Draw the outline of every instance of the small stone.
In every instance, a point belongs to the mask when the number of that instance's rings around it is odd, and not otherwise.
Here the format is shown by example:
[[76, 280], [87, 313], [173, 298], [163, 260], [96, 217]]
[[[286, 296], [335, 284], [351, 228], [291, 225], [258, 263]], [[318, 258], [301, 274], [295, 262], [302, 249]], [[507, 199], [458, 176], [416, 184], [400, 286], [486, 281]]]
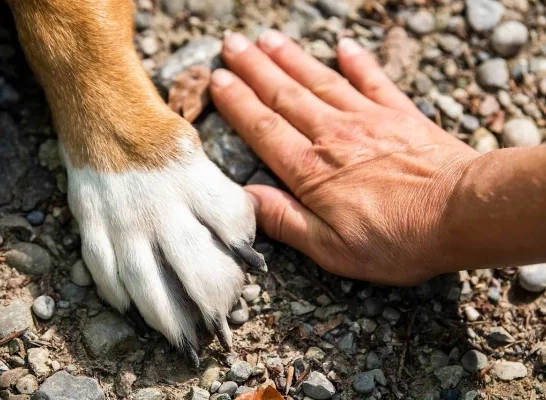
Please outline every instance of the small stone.
[[378, 340], [384, 343], [390, 343], [392, 340], [392, 336], [393, 334], [391, 326], [388, 324], [383, 324], [379, 326], [374, 333], [376, 336]]
[[532, 292], [537, 293], [546, 290], [546, 264], [538, 264], [534, 265], [524, 266], [519, 268], [518, 279], [519, 285], [526, 290]]
[[47, 167], [51, 171], [52, 171], [58, 168], [62, 165], [58, 150], [59, 146], [57, 140], [53, 139], [48, 139], [40, 145], [38, 155], [38, 157], [42, 166]]
[[417, 92], [421, 95], [423, 96], [429, 93], [432, 88], [434, 87], [434, 83], [432, 81], [426, 74], [422, 73], [417, 73], [413, 83]]
[[461, 54], [462, 42], [457, 36], [449, 34], [441, 35], [438, 41], [439, 47], [444, 51], [450, 54], [457, 55]]
[[252, 367], [248, 362], [244, 361], [236, 361], [231, 367], [227, 375], [227, 379], [234, 381], [238, 383], [244, 383], [251, 376], [252, 372]]
[[505, 124], [503, 133], [504, 143], [506, 147], [527, 147], [536, 146], [541, 144], [542, 137], [536, 125], [532, 120], [525, 118], [517, 118], [509, 121]]
[[486, 117], [496, 113], [500, 110], [500, 105], [494, 96], [490, 95], [486, 95], [481, 102], [480, 106], [479, 107], [479, 114], [484, 117]]
[[33, 302], [32, 309], [37, 317], [44, 320], [48, 320], [52, 318], [55, 312], [55, 302], [51, 297], [43, 295], [36, 298]]
[[354, 354], [356, 353], [355, 342], [355, 336], [354, 332], [347, 332], [337, 339], [336, 343], [338, 348], [342, 351], [348, 354]]
[[506, 331], [503, 327], [495, 327], [490, 330], [490, 332], [488, 336], [488, 340], [491, 346], [497, 347], [509, 344], [514, 342], [515, 340], [512, 335]]
[[116, 378], [115, 385], [115, 390], [117, 395], [123, 398], [129, 397], [132, 392], [132, 388], [137, 379], [133, 369], [130, 365], [124, 365], [120, 370]]
[[425, 10], [421, 10], [416, 13], [410, 16], [407, 20], [407, 24], [409, 29], [413, 32], [419, 35], [425, 35], [430, 33], [435, 30], [436, 22], [433, 14]]
[[296, 0], [293, 4], [290, 10], [290, 20], [295, 22], [299, 29], [301, 36], [305, 36], [311, 33], [315, 29], [318, 24], [324, 20], [319, 10], [306, 2], [302, 0]]
[[210, 400], [231, 400], [231, 397], [227, 394], [217, 394], [219, 393], [212, 395], [210, 398]]
[[308, 396], [316, 400], [326, 400], [331, 399], [336, 392], [335, 388], [331, 382], [321, 373], [316, 371], [312, 371], [309, 375], [307, 379], [303, 383], [303, 390], [306, 396]]
[[334, 16], [335, 17], [344, 18], [348, 15], [350, 10], [349, 6], [346, 1], [340, 0], [319, 0], [316, 2], [316, 6], [325, 16], [330, 17]]
[[238, 389], [238, 385], [236, 382], [232, 381], [225, 381], [220, 387], [217, 391], [220, 394], [228, 394], [229, 396], [233, 396], [237, 390]]
[[233, 19], [233, 13], [235, 5], [235, 0], [187, 0], [187, 9], [193, 14], [201, 17], [204, 19], [215, 19], [220, 21], [226, 23]]
[[467, 320], [471, 322], [476, 321], [480, 316], [480, 314], [474, 307], [470, 306], [466, 306], [464, 310]]
[[220, 366], [216, 360], [212, 358], [208, 358], [203, 362], [204, 370], [199, 381], [199, 386], [204, 389], [209, 390], [214, 382], [220, 380]]
[[40, 225], [44, 222], [45, 218], [45, 216], [43, 212], [39, 211], [32, 211], [26, 215], [26, 219], [28, 220], [31, 225], [36, 226]]
[[51, 268], [51, 259], [48, 252], [38, 245], [33, 243], [20, 242], [13, 245], [10, 250], [7, 251], [5, 255], [7, 264], [11, 267], [25, 274], [40, 275], [49, 273]]
[[83, 287], [76, 285], [71, 282], [66, 282], [60, 286], [59, 293], [62, 299], [70, 302], [71, 303], [78, 303], [84, 300], [87, 294], [87, 289]]
[[466, 371], [473, 374], [480, 371], [486, 367], [488, 363], [487, 356], [484, 354], [476, 350], [471, 350], [465, 353], [461, 359], [461, 364]]
[[449, 96], [438, 94], [436, 98], [436, 104], [445, 115], [454, 120], [458, 120], [463, 117], [464, 107], [460, 104], [456, 100]]
[[510, 381], [523, 378], [527, 376], [527, 369], [523, 363], [517, 362], [502, 361], [494, 364], [492, 368], [492, 373], [497, 376], [500, 380], [505, 381]]
[[491, 37], [491, 43], [494, 50], [500, 55], [504, 57], [514, 57], [527, 42], [529, 38], [529, 31], [525, 25], [518, 21], [508, 21], [498, 26], [494, 31]]
[[255, 390], [255, 389], [245, 386], [239, 386], [234, 395], [234, 398], [236, 398], [241, 395], [248, 393], [254, 392]]
[[501, 297], [500, 289], [499, 288], [495, 286], [491, 286], [488, 290], [488, 298], [491, 302], [495, 304], [499, 302]]
[[470, 25], [475, 31], [480, 32], [491, 30], [493, 28], [500, 22], [504, 12], [504, 6], [499, 1], [491, 0], [466, 0], [467, 18]]
[[395, 323], [400, 319], [401, 315], [399, 311], [391, 307], [387, 307], [381, 314], [383, 318], [390, 322], [394, 324]]
[[456, 387], [460, 381], [462, 377], [463, 372], [463, 368], [457, 364], [452, 366], [447, 366], [439, 369], [434, 372], [434, 374], [439, 381], [441, 386], [444, 390]]
[[375, 388], [375, 374], [372, 370], [358, 374], [353, 381], [353, 388], [357, 393], [364, 394], [368, 394], [372, 393]]
[[245, 300], [249, 303], [251, 303], [255, 301], [259, 296], [261, 291], [261, 287], [260, 286], [256, 284], [251, 284], [253, 285], [246, 285], [243, 290], [242, 295]]
[[378, 316], [382, 313], [385, 307], [385, 303], [380, 298], [371, 297], [364, 300], [362, 304], [362, 312], [365, 317], [370, 318]]
[[20, 394], [33, 394], [38, 388], [38, 382], [35, 376], [29, 374], [19, 379], [16, 383], [16, 387]]
[[543, 96], [546, 96], [546, 78], [542, 78], [539, 83], [538, 85], [539, 91]]
[[434, 118], [436, 114], [436, 109], [432, 103], [427, 100], [421, 100], [417, 102], [417, 106], [420, 111], [427, 117], [430, 118]]
[[94, 357], [113, 357], [117, 354], [124, 352], [129, 352], [139, 350], [140, 343], [134, 329], [124, 320], [115, 313], [108, 311], [103, 311], [98, 315], [87, 320], [87, 323], [83, 331], [83, 341], [86, 347]]
[[461, 120], [461, 126], [465, 131], [469, 132], [473, 132], [480, 128], [480, 124], [479, 119], [469, 114], [464, 114]]
[[322, 321], [326, 321], [327, 320], [331, 317], [340, 313], [342, 313], [346, 311], [348, 307], [347, 305], [335, 304], [329, 306], [318, 308], [316, 309], [314, 313], [314, 317]]
[[18, 380], [29, 373], [28, 369], [20, 368], [9, 370], [3, 373], [0, 377], [0, 389], [5, 389], [15, 385]]
[[464, 400], [473, 400], [477, 399], [478, 395], [478, 392], [474, 390], [467, 392], [464, 396]]
[[325, 294], [321, 294], [320, 296], [316, 298], [316, 302], [321, 306], [327, 306], [331, 304], [332, 302], [332, 300]]
[[499, 144], [497, 138], [490, 132], [484, 128], [480, 128], [474, 132], [469, 141], [469, 145], [482, 154], [485, 154], [492, 151], [499, 149]]
[[301, 301], [294, 301], [290, 303], [290, 305], [291, 311], [293, 315], [299, 316], [311, 313], [312, 312], [317, 308], [316, 306], [304, 300], [299, 300]]
[[381, 366], [381, 360], [379, 356], [376, 352], [372, 351], [367, 355], [366, 360], [366, 369], [368, 370], [379, 369]]
[[307, 351], [305, 354], [305, 358], [312, 360], [321, 361], [325, 358], [326, 354], [323, 350], [317, 347], [311, 346]]
[[51, 371], [47, 364], [49, 356], [49, 351], [45, 348], [32, 348], [27, 351], [27, 359], [30, 367], [37, 377], [41, 377], [46, 375]]
[[241, 325], [248, 321], [249, 317], [249, 311], [248, 306], [246, 302], [243, 298], [240, 298], [237, 304], [234, 306], [229, 315], [229, 321], [235, 324]]
[[90, 274], [83, 261], [84, 260], [77, 260], [73, 265], [71, 271], [71, 281], [75, 284], [82, 287], [90, 286], [94, 282]]
[[33, 400], [60, 400], [67, 399], [90, 400], [104, 400], [104, 395], [103, 391], [95, 379], [84, 377], [73, 377], [68, 372], [60, 371], [45, 380], [38, 390], [33, 396]]
[[377, 322], [367, 318], [363, 318], [358, 321], [359, 324], [363, 332], [367, 333], [368, 334], [372, 334], [376, 329], [378, 325]]
[[[137, 391], [135, 395], [135, 400], [163, 400], [166, 398], [165, 397], [161, 391], [157, 389], [151, 388], [145, 388]], [[205, 400], [209, 398], [208, 397], [204, 398], [203, 399]], [[201, 398], [195, 398], [200, 400], [201, 400]], [[191, 393], [191, 388], [190, 391]]]
[[505, 88], [508, 84], [509, 78], [509, 73], [508, 66], [505, 60], [500, 58], [496, 58], [484, 62], [477, 68], [476, 75], [477, 84], [487, 89]]
[[24, 359], [17, 355], [12, 355], [8, 360], [10, 366], [14, 368], [22, 367], [26, 366], [24, 365], [26, 364]]
[[31, 311], [30, 310], [30, 306], [22, 300], [16, 298], [9, 306], [1, 307], [0, 305], [0, 338], [4, 338], [10, 334], [15, 332], [34, 327], [34, 324]]
[[210, 393], [216, 393], [221, 386], [222, 385], [221, 382], [217, 381], [214, 381], [211, 385], [209, 389]]
[[188, 394], [187, 399], [188, 400], [208, 400], [210, 397], [210, 393], [206, 390], [202, 388], [197, 386], [194, 386], [190, 388], [189, 396]]
[[539, 77], [544, 77], [544, 76], [546, 72], [546, 57], [534, 57], [530, 59], [529, 65], [529, 69], [531, 73], [535, 74]]
[[443, 367], [447, 366], [449, 363], [449, 356], [442, 351], [438, 350], [435, 350], [431, 353], [430, 358], [430, 365], [433, 370], [436, 370]]

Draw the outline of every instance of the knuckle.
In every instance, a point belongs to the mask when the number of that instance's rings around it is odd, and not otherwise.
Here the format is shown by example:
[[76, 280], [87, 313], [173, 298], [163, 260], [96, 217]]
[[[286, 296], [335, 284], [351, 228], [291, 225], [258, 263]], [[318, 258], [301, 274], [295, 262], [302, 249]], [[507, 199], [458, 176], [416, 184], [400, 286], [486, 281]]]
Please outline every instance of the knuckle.
[[308, 90], [298, 85], [286, 85], [278, 87], [271, 100], [271, 107], [278, 112], [282, 113], [290, 111], [295, 104], [299, 104], [301, 99], [305, 96]]
[[278, 130], [281, 123], [281, 118], [279, 114], [272, 112], [270, 112], [258, 118], [254, 126], [253, 130], [258, 138], [264, 137]]
[[326, 95], [347, 85], [348, 85], [348, 80], [336, 74], [326, 74], [314, 80], [310, 85], [311, 91], [319, 97]]

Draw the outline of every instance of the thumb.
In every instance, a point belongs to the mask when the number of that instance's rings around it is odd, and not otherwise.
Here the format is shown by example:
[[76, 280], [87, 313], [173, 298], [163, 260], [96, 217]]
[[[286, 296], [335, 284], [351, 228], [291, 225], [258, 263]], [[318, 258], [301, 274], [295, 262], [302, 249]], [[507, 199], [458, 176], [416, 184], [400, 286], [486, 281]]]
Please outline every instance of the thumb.
[[306, 254], [319, 264], [321, 264], [322, 259], [320, 243], [325, 241], [327, 225], [311, 211], [303, 206], [295, 199], [287, 193], [278, 189], [268, 186], [252, 185], [244, 188], [253, 198], [258, 226], [271, 238], [284, 243]]

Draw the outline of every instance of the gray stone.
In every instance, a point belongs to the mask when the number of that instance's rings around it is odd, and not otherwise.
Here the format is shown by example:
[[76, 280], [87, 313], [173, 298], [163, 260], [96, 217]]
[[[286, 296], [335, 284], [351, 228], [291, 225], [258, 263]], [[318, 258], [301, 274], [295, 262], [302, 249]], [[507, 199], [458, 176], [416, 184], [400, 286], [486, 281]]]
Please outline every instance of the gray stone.
[[36, 378], [32, 375], [28, 375], [24, 376], [17, 381], [16, 383], [16, 387], [20, 394], [33, 394], [38, 388], [38, 382]]
[[499, 144], [497, 138], [490, 132], [484, 128], [480, 128], [474, 132], [469, 141], [469, 145], [482, 154], [485, 154], [492, 151], [499, 149]]
[[523, 288], [528, 291], [537, 293], [546, 290], [546, 264], [537, 264], [521, 267], [519, 268], [518, 279], [519, 285]]
[[85, 287], [89, 286], [94, 282], [90, 274], [83, 261], [84, 260], [77, 260], [73, 265], [71, 271], [71, 281], [78, 286]]
[[439, 381], [442, 389], [448, 389], [456, 387], [459, 383], [462, 377], [463, 371], [463, 367], [456, 365], [448, 366], [439, 369], [434, 372], [434, 374]]
[[449, 356], [442, 351], [440, 350], [435, 350], [431, 353], [430, 358], [430, 365], [432, 369], [436, 370], [443, 367], [447, 366], [449, 363]]
[[71, 282], [66, 282], [60, 286], [59, 293], [62, 299], [70, 302], [71, 303], [78, 303], [85, 299], [87, 293], [87, 289], [83, 287], [76, 285]]
[[200, 126], [199, 132], [203, 143], [203, 148], [210, 159], [227, 175], [236, 182], [242, 184], [246, 182], [257, 169], [259, 162], [256, 156], [240, 137], [235, 134], [233, 130], [227, 123], [220, 114], [213, 112], [207, 116]]
[[175, 17], [180, 13], [186, 9], [186, 0], [163, 0], [162, 5], [164, 10], [169, 16], [174, 17]]
[[188, 395], [188, 400], [208, 400], [210, 396], [209, 392], [199, 387], [195, 386], [190, 389], [189, 397]]
[[20, 368], [17, 368], [6, 371], [0, 377], [0, 389], [10, 388], [15, 385], [18, 380], [29, 373], [28, 369]]
[[326, 400], [331, 399], [336, 392], [335, 388], [331, 382], [321, 373], [316, 371], [312, 371], [309, 375], [307, 379], [303, 383], [303, 390], [306, 396], [308, 396], [316, 400]]
[[507, 147], [527, 147], [536, 146], [541, 144], [542, 137], [535, 123], [531, 119], [525, 118], [517, 118], [509, 121], [505, 124], [503, 133], [504, 145]]
[[379, 369], [381, 366], [381, 360], [379, 356], [376, 352], [372, 351], [367, 355], [366, 360], [366, 369], [369, 370]]
[[55, 301], [51, 297], [43, 295], [38, 297], [34, 300], [32, 305], [32, 309], [37, 317], [44, 320], [48, 320], [52, 318], [55, 312]]
[[234, 395], [235, 400], [238, 396], [239, 396], [244, 394], [254, 392], [255, 390], [255, 389], [250, 387], [244, 386], [240, 386], [236, 391]]
[[379, 326], [374, 333], [376, 336], [378, 340], [384, 343], [390, 343], [392, 340], [392, 336], [393, 334], [391, 326], [388, 324], [383, 324]]
[[41, 377], [47, 375], [50, 371], [48, 364], [49, 351], [45, 348], [32, 348], [27, 351], [27, 358], [29, 365], [31, 369], [37, 377]]
[[477, 391], [473, 390], [466, 393], [465, 394], [463, 400], [473, 400], [477, 399], [479, 394]]
[[2, 375], [2, 374], [10, 369], [4, 362], [0, 360], [0, 375]]
[[235, 4], [234, 0], [187, 0], [187, 7], [188, 11], [205, 19], [215, 19], [224, 22], [229, 22], [233, 17], [233, 13]]
[[465, 315], [468, 321], [473, 322], [477, 320], [480, 316], [480, 313], [472, 306], [469, 305], [464, 308]]
[[355, 341], [355, 333], [353, 332], [347, 332], [337, 339], [336, 343], [338, 348], [342, 351], [348, 354], [355, 354], [356, 352]]
[[465, 353], [461, 359], [461, 364], [466, 371], [470, 373], [475, 373], [480, 371], [487, 366], [488, 362], [486, 355], [476, 350], [471, 350]]
[[326, 354], [323, 350], [318, 347], [312, 346], [311, 345], [305, 354], [305, 357], [312, 360], [321, 361], [325, 358]]
[[505, 60], [500, 58], [494, 58], [496, 59], [487, 60], [478, 67], [476, 73], [476, 79], [479, 85], [487, 89], [505, 88], [508, 84], [509, 78], [509, 73], [508, 66]]
[[5, 109], [15, 104], [19, 101], [19, 95], [12, 86], [7, 83], [3, 77], [0, 77], [0, 109]]
[[311, 313], [312, 312], [317, 308], [316, 306], [304, 300], [299, 300], [301, 301], [294, 301], [290, 303], [290, 308], [293, 315], [299, 316]]
[[261, 287], [259, 285], [255, 284], [250, 284], [252, 285], [246, 285], [243, 290], [242, 295], [245, 300], [249, 303], [251, 303], [255, 301], [259, 296], [261, 291]]
[[214, 382], [220, 380], [220, 366], [216, 360], [212, 358], [207, 358], [203, 364], [204, 370], [199, 380], [199, 386], [204, 389], [209, 390]]
[[329, 17], [333, 16], [343, 18], [349, 14], [350, 10], [349, 4], [347, 4], [346, 0], [319, 0], [316, 2], [316, 6], [325, 16]]
[[3, 236], [5, 238], [14, 237], [20, 240], [25, 242], [30, 240], [34, 235], [32, 227], [27, 219], [17, 215], [12, 215], [8, 214], [0, 218], [0, 236]]
[[444, 34], [439, 37], [438, 43], [440, 48], [444, 51], [448, 53], [452, 54], [456, 56], [460, 55], [462, 51], [462, 41], [457, 36], [449, 34]]
[[499, 288], [495, 286], [491, 286], [488, 290], [488, 298], [491, 302], [495, 304], [499, 302], [501, 297], [500, 289]]
[[496, 376], [503, 381], [510, 381], [523, 378], [527, 376], [527, 369], [523, 363], [517, 362], [502, 361], [494, 364], [492, 368], [492, 373]]
[[74, 399], [81, 400], [104, 400], [105, 396], [97, 381], [93, 379], [85, 377], [74, 377], [65, 371], [61, 371], [46, 379], [39, 389], [31, 398], [31, 400], [70, 400]]
[[216, 393], [221, 386], [222, 385], [221, 382], [217, 381], [215, 381], [210, 385], [209, 392], [212, 393]]
[[375, 388], [375, 372], [371, 371], [361, 373], [356, 376], [353, 382], [353, 388], [357, 393], [364, 394], [371, 394]]
[[51, 259], [48, 252], [38, 245], [33, 243], [20, 242], [13, 245], [10, 250], [7, 251], [5, 255], [7, 264], [11, 267], [16, 269], [22, 273], [36, 275], [46, 274], [50, 272], [51, 266]]
[[290, 10], [290, 20], [295, 22], [299, 28], [300, 35], [305, 36], [311, 33], [315, 29], [318, 24], [324, 20], [321, 14], [317, 9], [306, 2], [302, 0], [296, 0], [292, 6]]
[[464, 107], [450, 96], [438, 94], [436, 97], [436, 104], [445, 115], [454, 120], [458, 120], [463, 117]]
[[233, 308], [230, 312], [229, 316], [229, 320], [234, 324], [241, 325], [248, 321], [249, 317], [249, 311], [248, 306], [246, 302], [243, 298], [240, 298], [237, 304]]
[[170, 56], [165, 63], [159, 70], [155, 78], [164, 89], [169, 89], [178, 75], [195, 65], [201, 64], [205, 65], [211, 69], [215, 69], [222, 64], [219, 57], [222, 46], [222, 41], [212, 36], [204, 36], [190, 41]]
[[95, 357], [113, 357], [117, 354], [124, 353], [128, 353], [139, 349], [140, 343], [134, 329], [125, 321], [116, 314], [109, 311], [104, 311], [95, 317], [88, 319], [87, 323], [83, 331], [83, 341], [90, 354]]
[[431, 118], [435, 117], [436, 113], [436, 109], [434, 105], [435, 104], [433, 104], [427, 100], [421, 100], [417, 102], [417, 106], [420, 111], [426, 116], [429, 118]]
[[212, 395], [210, 398], [210, 400], [231, 400], [231, 397], [229, 395], [225, 394], [217, 394], [219, 393]]
[[380, 315], [383, 311], [385, 307], [385, 303], [380, 298], [371, 297], [364, 300], [362, 304], [362, 312], [364, 317], [372, 318]]
[[377, 322], [367, 318], [363, 318], [358, 321], [359, 324], [363, 332], [364, 332], [368, 334], [372, 334], [378, 326]]
[[407, 24], [409, 29], [413, 32], [419, 35], [425, 35], [430, 33], [434, 31], [436, 26], [436, 22], [433, 14], [426, 10], [421, 10], [411, 15], [407, 20]]
[[496, 347], [503, 346], [514, 342], [515, 340], [512, 335], [506, 331], [503, 327], [495, 327], [490, 330], [488, 337], [488, 341], [492, 347]]
[[504, 57], [514, 57], [527, 42], [529, 38], [529, 32], [526, 26], [520, 22], [516, 21], [508, 21], [500, 25], [495, 29], [491, 38], [491, 43], [494, 50], [500, 55]]
[[0, 305], [0, 339], [12, 333], [23, 330], [27, 328], [33, 328], [34, 326], [33, 320], [29, 305], [22, 300], [18, 299], [12, 301], [9, 306], [1, 307]]
[[467, 10], [466, 10], [468, 22], [473, 29], [479, 32], [491, 30], [500, 22], [504, 12], [504, 6], [499, 1], [493, 0], [467, 0], [466, 3]]
[[394, 324], [395, 323], [400, 319], [401, 315], [399, 311], [391, 307], [387, 307], [381, 314], [383, 318], [390, 322]]
[[45, 218], [45, 217], [44, 213], [40, 211], [34, 210], [27, 214], [25, 218], [26, 218], [29, 223], [34, 226], [36, 226], [40, 225], [44, 222]]
[[329, 306], [317, 308], [314, 313], [314, 317], [320, 320], [325, 321], [329, 319], [332, 316], [345, 312], [348, 308], [349, 307], [347, 305], [335, 304]]
[[464, 114], [461, 120], [461, 126], [465, 131], [469, 132], [473, 132], [480, 128], [480, 124], [479, 119], [474, 116], [469, 114]]
[[244, 383], [251, 376], [252, 372], [252, 367], [248, 362], [244, 361], [236, 361], [231, 367], [227, 374], [227, 379], [234, 381], [238, 383]]
[[221, 385], [217, 391], [217, 393], [222, 394], [228, 394], [229, 396], [233, 396], [237, 390], [238, 389], [238, 385], [236, 382], [232, 381], [226, 381]]

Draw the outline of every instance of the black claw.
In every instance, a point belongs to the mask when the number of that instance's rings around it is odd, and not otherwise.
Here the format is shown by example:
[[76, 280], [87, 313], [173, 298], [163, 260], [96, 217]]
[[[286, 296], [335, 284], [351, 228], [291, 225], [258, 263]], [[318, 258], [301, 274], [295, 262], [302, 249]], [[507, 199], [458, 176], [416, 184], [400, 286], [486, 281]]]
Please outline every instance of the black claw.
[[195, 370], [199, 369], [200, 363], [200, 361], [196, 351], [195, 350], [191, 345], [187, 345], [183, 350], [184, 353], [191, 365]]
[[267, 273], [268, 269], [263, 255], [255, 251], [250, 244], [246, 243], [241, 244], [243, 245], [236, 245], [232, 247], [232, 248], [236, 255], [240, 257], [244, 262], [248, 264], [251, 269], [256, 270], [263, 273]]
[[217, 321], [215, 325], [215, 333], [218, 338], [219, 342], [225, 351], [231, 351], [232, 343], [232, 334], [228, 324], [225, 316], [221, 316]]

